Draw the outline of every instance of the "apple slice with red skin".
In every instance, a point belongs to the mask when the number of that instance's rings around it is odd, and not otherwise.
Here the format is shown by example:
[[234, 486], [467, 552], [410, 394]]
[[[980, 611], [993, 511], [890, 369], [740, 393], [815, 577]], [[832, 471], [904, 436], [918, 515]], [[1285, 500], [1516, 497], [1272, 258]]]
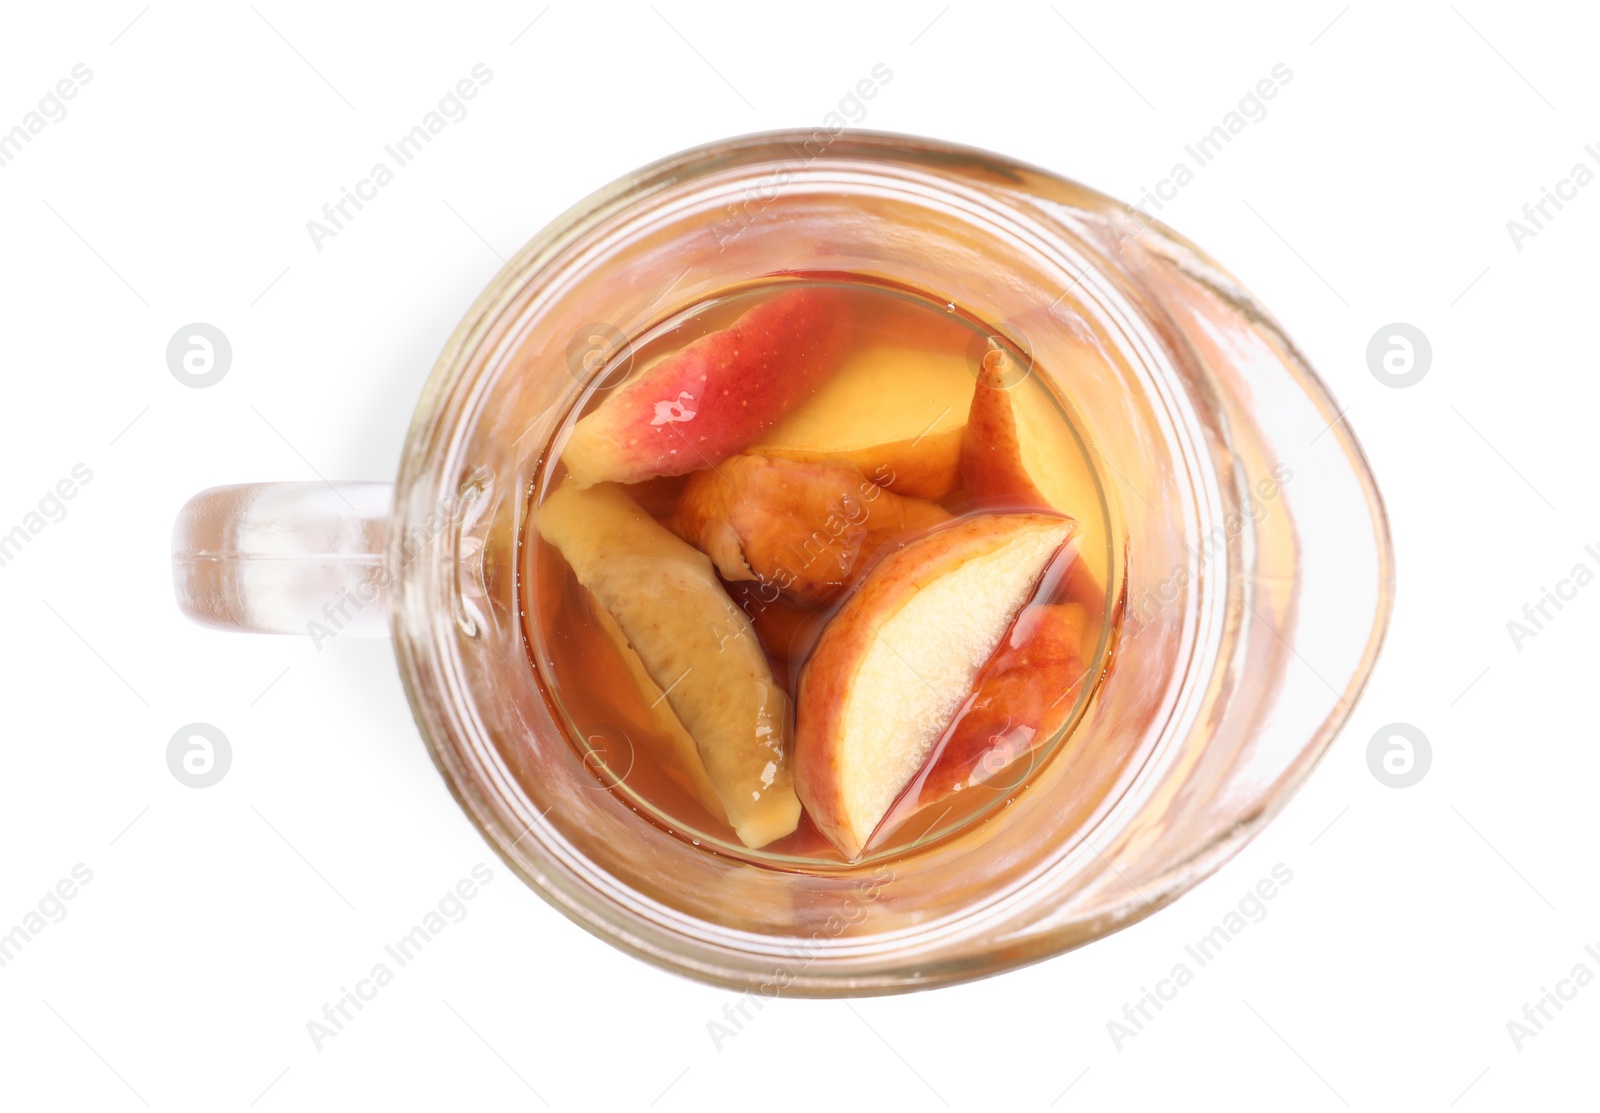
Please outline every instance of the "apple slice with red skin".
[[853, 464], [838, 462], [815, 463], [738, 454], [715, 468], [693, 474], [684, 488], [671, 526], [710, 557], [725, 580], [769, 584], [803, 605], [818, 606], [838, 596], [855, 573], [867, 565], [881, 547], [910, 533], [949, 522], [950, 514], [932, 502], [899, 496], [876, 485]]
[[[963, 506], [978, 509], [1020, 511], [1064, 511], [1072, 508], [1055, 506], [1036, 483], [1027, 466], [1013, 404], [1013, 390], [1027, 380], [1008, 382], [1018, 377], [1013, 359], [1005, 350], [992, 346], [983, 358], [963, 434], [961, 462]], [[1091, 614], [1104, 611], [1104, 587], [1086, 559], [1074, 559], [1068, 568], [1061, 595], [1068, 601], [1082, 603]], [[1081, 534], [1070, 543], [1075, 546], [1082, 540]]]
[[988, 514], [969, 517], [926, 535], [882, 558], [827, 624], [798, 680], [794, 767], [795, 789], [813, 822], [846, 859], [853, 860], [942, 737], [1048, 567], [1076, 526], [1070, 518], [1041, 514]]
[[968, 500], [975, 506], [1023, 510], [1054, 510], [1025, 467], [1010, 391], [1006, 380], [1011, 361], [1005, 350], [992, 347], [984, 356], [971, 403], [962, 446], [961, 469], [963, 487]]
[[1007, 792], [1025, 780], [1040, 747], [1049, 742], [1070, 717], [1087, 676], [1085, 664], [1090, 620], [1084, 606], [1074, 603], [1038, 603], [1025, 608], [981, 672], [973, 690], [924, 765], [899, 798], [877, 831], [878, 840], [918, 812], [965, 790], [985, 786]]
[[754, 443], [837, 369], [847, 346], [847, 304], [841, 291], [825, 287], [803, 287], [781, 293], [745, 312], [728, 328], [707, 334], [645, 371], [576, 423], [560, 454], [574, 482], [582, 488], [605, 480], [627, 484], [711, 467]]

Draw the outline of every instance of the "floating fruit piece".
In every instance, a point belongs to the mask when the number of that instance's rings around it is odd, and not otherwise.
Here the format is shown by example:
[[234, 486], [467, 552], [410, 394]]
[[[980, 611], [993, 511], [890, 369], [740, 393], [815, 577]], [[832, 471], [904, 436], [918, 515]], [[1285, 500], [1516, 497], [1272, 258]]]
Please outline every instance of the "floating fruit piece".
[[803, 660], [820, 633], [820, 621], [823, 611], [800, 605], [784, 597], [776, 587], [752, 581], [727, 581], [726, 587], [730, 595], [750, 619], [764, 650], [773, 661], [782, 663]]
[[597, 626], [619, 655], [645, 706], [650, 721], [657, 731], [656, 740], [666, 744], [657, 746], [656, 759], [680, 785], [691, 792], [718, 821], [726, 822], [727, 818], [719, 797], [707, 773], [695, 742], [660, 687], [650, 675], [642, 660], [616, 621], [604, 607], [595, 604], [591, 609]]
[[794, 776], [796, 789], [817, 829], [846, 857], [854, 860], [907, 784], [916, 775], [974, 687], [980, 673], [1076, 524], [1070, 519], [1044, 514], [988, 514], [962, 519], [885, 556], [846, 600], [822, 633], [801, 674], [798, 686]]
[[715, 468], [695, 473], [684, 488], [673, 523], [677, 532], [710, 556], [725, 580], [769, 584], [805, 605], [819, 605], [837, 596], [855, 572], [864, 566], [882, 545], [907, 533], [947, 522], [951, 515], [932, 502], [902, 497], [875, 485], [854, 465], [840, 462], [818, 463], [735, 455]]
[[1096, 512], [1103, 499], [1081, 462], [1084, 449], [1075, 443], [1054, 399], [1038, 373], [1021, 374], [1010, 352], [992, 345], [983, 359], [965, 428], [962, 452], [963, 502], [966, 507], [999, 510], [1051, 510], [1075, 516], [1083, 515], [1071, 541], [1079, 557], [1069, 566], [1063, 598], [1084, 603], [1092, 614], [1105, 611], [1104, 583], [1110, 569], [1105, 515]]
[[728, 328], [705, 335], [619, 388], [604, 404], [577, 422], [562, 450], [562, 459], [578, 486], [605, 481], [633, 483], [656, 477], [677, 475], [712, 466], [758, 440], [837, 369], [846, 344], [846, 302], [837, 290], [808, 286], [782, 293], [747, 311]]
[[1053, 738], [1071, 715], [1086, 677], [1086, 638], [1091, 625], [1084, 607], [1076, 603], [1028, 605], [1020, 614], [999, 647], [983, 667], [973, 689], [923, 767], [897, 801], [881, 828], [887, 832], [923, 809], [966, 789], [987, 785], [1007, 792], [1021, 783], [1028, 771], [1037, 750]]
[[1011, 358], [1002, 348], [991, 347], [982, 360], [963, 438], [961, 461], [962, 486], [974, 506], [1023, 510], [1055, 510], [1035, 484], [1024, 463], [1008, 380], [1015, 378], [1015, 372], [1008, 374]]
[[611, 618], [693, 741], [716, 799], [741, 841], [755, 848], [794, 831], [801, 816], [789, 766], [790, 701], [776, 682], [747, 617], [724, 592], [707, 557], [657, 523], [615, 485], [601, 485], [585, 490], [568, 481], [544, 499], [536, 521], [542, 537], [561, 552], [577, 578]]
[[855, 465], [872, 481], [901, 495], [934, 500], [944, 498], [959, 487], [962, 433], [973, 392], [973, 377], [964, 357], [948, 353], [878, 346], [850, 356], [833, 376], [750, 450], [754, 454], [815, 462], [845, 462]]
[[679, 534], [710, 556], [724, 580], [755, 581], [775, 588], [804, 603], [820, 602], [843, 587], [867, 534], [866, 511], [859, 488], [875, 489], [853, 466], [766, 459], [758, 456], [733, 456], [715, 468], [692, 474], [682, 494], [672, 524]]

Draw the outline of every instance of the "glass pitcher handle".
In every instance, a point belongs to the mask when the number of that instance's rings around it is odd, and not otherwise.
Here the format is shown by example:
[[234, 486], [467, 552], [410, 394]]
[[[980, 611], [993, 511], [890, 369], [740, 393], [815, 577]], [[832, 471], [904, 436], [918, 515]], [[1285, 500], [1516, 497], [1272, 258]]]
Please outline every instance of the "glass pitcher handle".
[[171, 554], [177, 604], [189, 619], [206, 627], [243, 632], [307, 634], [316, 639], [337, 635], [384, 636], [388, 633], [387, 589], [391, 576], [385, 561], [385, 541], [392, 500], [392, 484], [372, 482], [293, 482], [218, 486], [195, 495], [182, 507], [174, 527]]

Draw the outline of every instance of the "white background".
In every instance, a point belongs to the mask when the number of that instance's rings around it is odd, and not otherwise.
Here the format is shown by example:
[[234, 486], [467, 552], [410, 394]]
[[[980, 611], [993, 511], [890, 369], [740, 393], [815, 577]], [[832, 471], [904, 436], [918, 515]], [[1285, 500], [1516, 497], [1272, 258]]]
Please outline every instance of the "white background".
[[[1591, 1104], [1600, 989], [1591, 985], [1518, 1051], [1506, 1024], [1600, 943], [1595, 871], [1597, 585], [1584, 589], [1538, 637], [1514, 647], [1505, 624], [1597, 547], [1594, 304], [1600, 183], [1589, 185], [1519, 252], [1505, 225], [1600, 143], [1591, 22], [1575, 5], [1159, 5], [827, 4], [628, 7], [527, 3], [392, 11], [276, 1], [190, 4], [10, 5], [0, 23], [0, 130], [10, 128], [80, 61], [94, 78], [0, 175], [0, 316], [5, 354], [0, 533], [81, 462], [94, 478], [0, 575], [7, 761], [0, 793], [0, 931], [16, 923], [79, 862], [94, 878], [0, 975], [0, 1105], [10, 1108], [290, 1109], [464, 1106], [724, 1108], [1156, 1107], [1474, 1109]], [[229, 636], [186, 624], [172, 603], [167, 551], [175, 511], [198, 488], [253, 479], [391, 478], [410, 408], [451, 326], [506, 257], [551, 218], [615, 176], [689, 145], [768, 127], [814, 125], [878, 62], [894, 71], [863, 124], [969, 143], [1025, 159], [1127, 199], [1155, 181], [1279, 62], [1294, 79], [1163, 214], [1253, 287], [1322, 371], [1372, 458], [1395, 525], [1401, 587], [1385, 655], [1347, 730], [1286, 812], [1232, 863], [1169, 910], [1082, 951], [975, 985], [892, 999], [774, 1003], [718, 1050], [706, 1030], [733, 995], [654, 970], [588, 937], [510, 877], [461, 815], [423, 752], [385, 642]], [[304, 226], [480, 61], [495, 75], [469, 111], [319, 253]], [[480, 860], [496, 878], [436, 942], [319, 1052], [305, 1026]], [[1105, 1027], [1280, 861], [1295, 875], [1268, 912], [1120, 1051]], [[234, 767], [213, 789], [183, 788], [166, 769], [168, 737], [195, 720], [217, 724], [233, 743]], [[180, 386], [163, 359], [168, 337], [191, 321], [212, 322], [232, 339], [233, 368], [209, 390]], [[1414, 723], [1433, 743], [1433, 768], [1413, 789], [1384, 788], [1367, 770], [1367, 738], [1391, 721]], [[1433, 342], [1433, 369], [1409, 390], [1379, 384], [1364, 361], [1368, 338], [1393, 320], [1420, 326]]]

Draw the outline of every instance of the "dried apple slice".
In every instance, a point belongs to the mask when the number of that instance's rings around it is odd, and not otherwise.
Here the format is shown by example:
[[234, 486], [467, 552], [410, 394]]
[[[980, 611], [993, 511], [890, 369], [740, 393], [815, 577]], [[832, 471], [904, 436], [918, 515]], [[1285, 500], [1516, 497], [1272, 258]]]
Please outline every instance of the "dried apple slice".
[[575, 482], [585, 487], [603, 481], [633, 483], [661, 476], [679, 475], [714, 465], [755, 442], [838, 368], [846, 343], [846, 303], [838, 290], [808, 286], [782, 293], [747, 311], [728, 328], [705, 335], [628, 382], [597, 409], [577, 422], [562, 450], [562, 458]]
[[802, 671], [798, 687], [794, 777], [796, 790], [818, 828], [846, 858], [854, 860], [907, 784], [916, 775], [974, 687], [980, 673], [1076, 524], [1070, 519], [1044, 514], [992, 514], [970, 517], [928, 535], [881, 559], [828, 624]]
[[597, 626], [618, 654], [629, 677], [635, 685], [650, 721], [656, 731], [656, 758], [671, 778], [694, 795], [708, 812], [721, 822], [727, 822], [727, 816], [716, 790], [707, 773], [695, 742], [663, 691], [650, 674], [635, 649], [608, 610], [597, 604], [590, 608]]
[[725, 580], [754, 581], [777, 588], [803, 604], [817, 606], [837, 596], [857, 569], [863, 568], [882, 545], [902, 535], [950, 521], [950, 514], [932, 502], [902, 497], [875, 485], [852, 464], [839, 462], [818, 463], [735, 455], [714, 469], [694, 473], [685, 486], [673, 521], [676, 531], [711, 557]]
[[973, 394], [973, 377], [964, 356], [912, 349], [877, 347], [850, 356], [832, 377], [749, 450], [755, 454], [814, 462], [843, 462], [853, 464], [878, 485], [905, 496], [936, 500], [951, 494], [960, 485], [962, 431]]
[[544, 499], [537, 522], [541, 536], [561, 552], [578, 579], [611, 618], [691, 738], [718, 802], [741, 841], [756, 848], [794, 831], [801, 807], [793, 788], [789, 758], [790, 702], [775, 680], [748, 619], [721, 588], [708, 558], [661, 526], [614, 484], [583, 489], [568, 481]]

